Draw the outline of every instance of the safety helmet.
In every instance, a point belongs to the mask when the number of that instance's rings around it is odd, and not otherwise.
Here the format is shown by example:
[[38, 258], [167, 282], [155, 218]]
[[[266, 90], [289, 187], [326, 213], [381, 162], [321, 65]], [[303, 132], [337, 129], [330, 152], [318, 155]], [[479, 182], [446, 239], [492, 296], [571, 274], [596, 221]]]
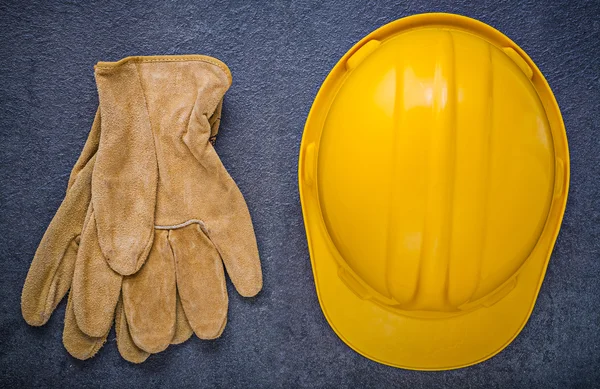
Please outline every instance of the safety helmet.
[[519, 333], [531, 314], [564, 213], [569, 183], [569, 160], [566, 133], [556, 99], [542, 74], [526, 53], [502, 33], [479, 21], [451, 14], [423, 14], [397, 20], [370, 33], [342, 57], [322, 84], [306, 122], [299, 156], [299, 188], [317, 294], [324, 314], [337, 335], [355, 351], [377, 362], [407, 369], [438, 370], [460, 368], [486, 360], [504, 349]]

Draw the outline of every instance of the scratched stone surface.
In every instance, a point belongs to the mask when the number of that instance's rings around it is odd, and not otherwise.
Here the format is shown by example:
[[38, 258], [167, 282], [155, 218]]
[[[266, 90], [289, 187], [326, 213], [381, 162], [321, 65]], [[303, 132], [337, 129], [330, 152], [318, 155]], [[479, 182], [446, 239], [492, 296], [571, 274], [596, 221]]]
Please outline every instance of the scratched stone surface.
[[[310, 1], [116, 1], [35, 1], [0, 1], [0, 312], [0, 387], [117, 387], [121, 388], [170, 387], [324, 387], [579, 388], [600, 386], [600, 2], [596, 1], [439, 1], [367, 2], [358, 0]], [[387, 23], [409, 15], [434, 11], [464, 14], [494, 26], [519, 44], [539, 66], [554, 91], [565, 121], [571, 154], [571, 186], [564, 222], [534, 311], [522, 333], [502, 353], [483, 363], [459, 370], [433, 373], [402, 370], [375, 363], [355, 353], [336, 336], [324, 318], [316, 296], [298, 194], [297, 159], [304, 122], [321, 83], [339, 58], [366, 34]], [[225, 99], [217, 152], [246, 198], [253, 219], [264, 272], [264, 290], [254, 299], [241, 298], [229, 283], [229, 321], [221, 339], [206, 342], [195, 338], [149, 358], [143, 365], [132, 365], [119, 357], [113, 331], [106, 344], [94, 358], [83, 362], [72, 358], [61, 346], [64, 300], [45, 327], [28, 327], [20, 313], [20, 292], [37, 245], [64, 196], [68, 177], [87, 136], [98, 102], [92, 67], [98, 61], [115, 61], [129, 55], [183, 54], [198, 53], [217, 57], [229, 65], [235, 80]]]

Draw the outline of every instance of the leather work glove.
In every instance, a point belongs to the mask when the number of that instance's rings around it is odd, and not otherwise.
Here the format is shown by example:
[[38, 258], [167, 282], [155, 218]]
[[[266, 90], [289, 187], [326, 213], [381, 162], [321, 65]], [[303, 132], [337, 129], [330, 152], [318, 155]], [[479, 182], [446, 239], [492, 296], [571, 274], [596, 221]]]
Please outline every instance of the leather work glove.
[[[48, 228], [37, 250], [25, 283], [22, 296], [22, 312], [25, 319], [30, 325], [40, 326], [46, 323], [58, 304], [70, 289], [79, 245], [81, 232], [91, 197], [91, 181], [100, 135], [100, 116], [98, 110], [89, 135], [83, 150], [71, 173], [65, 198]], [[95, 355], [105, 342], [108, 332], [103, 337], [91, 337], [81, 331], [76, 323], [71, 296], [69, 296], [64, 322], [63, 343], [71, 355], [80, 359], [87, 359]], [[129, 332], [121, 299], [115, 313], [115, 323], [118, 349], [125, 360], [136, 363], [144, 362], [150, 354], [138, 348], [133, 341]], [[180, 344], [191, 336], [192, 332], [180, 302], [178, 295], [175, 332], [170, 344]]]
[[[225, 65], [215, 59], [199, 56], [133, 57], [114, 63], [100, 63], [95, 67], [100, 101], [101, 134], [91, 176], [83, 175], [89, 163], [79, 173], [83, 187], [92, 183], [85, 220], [71, 230], [81, 232], [79, 248], [76, 237], [59, 247], [46, 249], [45, 237], [61, 227], [59, 212], [52, 222], [36, 254], [23, 291], [23, 315], [30, 324], [42, 325], [68, 288], [67, 275], [74, 266], [65, 327], [65, 346], [67, 337], [67, 324], [70, 320], [88, 339], [86, 352], [75, 352], [77, 357], [90, 357], [105, 340], [116, 312], [117, 338], [122, 356], [129, 346], [140, 353], [124, 356], [128, 360], [143, 361], [144, 354], [162, 351], [170, 343], [185, 340], [191, 333], [186, 322], [200, 338], [209, 339], [219, 337], [225, 325], [228, 305], [223, 263], [239, 293], [245, 296], [254, 296], [263, 285], [255, 239], [249, 214], [241, 193], [222, 165], [209, 140], [216, 133], [221, 100], [231, 81], [229, 72]], [[79, 216], [85, 206], [86, 198], [77, 199]]]
[[[81, 231], [91, 196], [91, 178], [100, 136], [100, 117], [98, 111], [83, 150], [71, 173], [65, 198], [48, 228], [37, 250], [25, 283], [22, 296], [22, 312], [25, 319], [30, 325], [39, 326], [45, 324], [56, 307], [70, 288], [79, 244]], [[99, 339], [90, 338], [79, 330], [74, 319], [71, 298], [65, 316], [63, 337], [65, 346], [70, 353], [83, 359], [93, 355], [103, 344], [106, 337]], [[126, 346], [129, 342], [124, 338], [128, 333], [120, 329], [118, 343]], [[119, 308], [119, 317], [123, 308]]]

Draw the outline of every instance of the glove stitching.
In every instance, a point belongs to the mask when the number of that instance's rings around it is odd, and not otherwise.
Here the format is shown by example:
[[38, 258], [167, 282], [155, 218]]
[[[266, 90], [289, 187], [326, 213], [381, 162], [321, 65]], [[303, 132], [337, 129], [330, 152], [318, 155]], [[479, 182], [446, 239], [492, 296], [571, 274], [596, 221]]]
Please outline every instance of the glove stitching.
[[169, 230], [182, 228], [192, 224], [198, 224], [203, 230], [207, 230], [205, 223], [201, 220], [197, 219], [191, 219], [187, 221], [179, 224], [173, 225], [155, 225], [154, 229], [163, 230]]

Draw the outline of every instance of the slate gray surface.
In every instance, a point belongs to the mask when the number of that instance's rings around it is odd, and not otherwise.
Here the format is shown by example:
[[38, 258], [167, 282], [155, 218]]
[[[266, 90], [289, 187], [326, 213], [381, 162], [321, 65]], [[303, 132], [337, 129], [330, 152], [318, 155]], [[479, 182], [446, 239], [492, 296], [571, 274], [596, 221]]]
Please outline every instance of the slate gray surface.
[[[244, 1], [207, 3], [188, 1], [22, 2], [0, 2], [0, 387], [255, 387], [361, 387], [576, 388], [600, 386], [600, 149], [600, 84], [600, 2], [583, 2], [455, 1], [368, 2], [363, 1], [261, 2]], [[412, 372], [379, 365], [353, 352], [330, 329], [319, 308], [310, 266], [297, 189], [297, 157], [304, 123], [317, 89], [337, 60], [358, 40], [381, 25], [407, 15], [432, 11], [460, 13], [482, 20], [507, 34], [533, 58], [548, 80], [561, 107], [570, 143], [572, 180], [565, 220], [537, 303], [527, 326], [514, 342], [498, 356], [476, 366], [449, 372]], [[221, 339], [214, 341], [192, 340], [161, 353], [138, 366], [123, 361], [117, 353], [114, 332], [96, 357], [83, 363], [68, 356], [61, 343], [64, 301], [45, 327], [28, 327], [20, 315], [20, 291], [36, 246], [62, 199], [69, 174], [89, 131], [97, 103], [92, 66], [99, 60], [113, 61], [129, 55], [201, 53], [216, 56], [229, 64], [235, 81], [226, 98], [217, 151], [246, 197], [254, 221], [264, 272], [264, 289], [256, 299], [244, 300], [230, 287], [229, 323]]]

